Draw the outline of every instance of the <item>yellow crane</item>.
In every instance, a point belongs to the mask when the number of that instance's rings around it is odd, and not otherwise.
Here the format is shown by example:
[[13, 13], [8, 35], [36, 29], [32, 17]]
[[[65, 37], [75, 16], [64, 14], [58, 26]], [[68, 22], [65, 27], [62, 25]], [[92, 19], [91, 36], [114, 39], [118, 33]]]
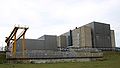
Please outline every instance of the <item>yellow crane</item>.
[[[11, 45], [9, 44], [12, 43], [12, 54], [15, 59], [16, 54], [16, 50], [17, 40], [18, 40], [22, 37], [23, 37], [22, 40], [22, 52], [23, 58], [25, 54], [24, 53], [26, 49], [25, 46], [25, 34], [27, 30], [29, 27], [25, 27], [15, 26], [13, 30], [10, 34], [9, 37], [6, 37], [5, 41], [7, 44], [7, 48]], [[16, 36], [19, 29], [22, 29], [21, 33], [17, 36]], [[8, 50], [9, 49], [7, 49], [7, 50]]]

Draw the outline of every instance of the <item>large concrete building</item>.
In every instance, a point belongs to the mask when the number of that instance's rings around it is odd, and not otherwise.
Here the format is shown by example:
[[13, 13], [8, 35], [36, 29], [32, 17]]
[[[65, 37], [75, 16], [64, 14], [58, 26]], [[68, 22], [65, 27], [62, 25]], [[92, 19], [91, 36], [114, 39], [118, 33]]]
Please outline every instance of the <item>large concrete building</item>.
[[[63, 34], [60, 36], [66, 36], [67, 43], [68, 44], [64, 46], [66, 46], [83, 48], [91, 48], [106, 49], [110, 49], [115, 48], [115, 41], [114, 30], [111, 30], [110, 28], [110, 24], [108, 24], [97, 22], [92, 22], [90, 23], [85, 25], [78, 28], [76, 27], [75, 29], [71, 30], [70, 31]], [[61, 46], [63, 47], [62, 43]]]
[[[26, 39], [26, 49], [29, 50], [60, 50], [57, 48], [71, 48], [69, 47], [74, 48], [102, 48], [102, 49], [106, 48], [104, 49], [109, 48], [107, 49], [115, 48], [115, 41], [114, 30], [111, 30], [110, 28], [110, 24], [108, 24], [97, 22], [91, 22], [91, 23], [84, 25], [80, 27], [76, 27], [76, 28], [65, 33], [60, 35], [61, 36], [50, 35], [46, 35], [42, 36], [37, 39]], [[18, 40], [17, 45], [17, 51], [21, 51], [22, 40]]]
[[6, 54], [7, 58], [15, 58], [36, 59], [45, 59], [46, 61], [50, 59], [51, 62], [51, 59], [54, 60], [58, 61], [58, 59], [68, 59], [73, 60], [73, 58], [79, 60], [77, 59], [86, 58], [92, 59], [95, 58], [102, 58], [103, 56], [103, 54], [101, 50], [98, 49], [109, 50], [113, 50], [115, 47], [115, 41], [114, 30], [111, 30], [110, 28], [110, 24], [108, 24], [97, 22], [91, 22], [91, 23], [84, 25], [80, 27], [76, 27], [76, 28], [60, 35], [61, 36], [51, 35], [46, 35], [42, 36], [37, 39], [26, 39], [25, 46], [25, 50], [23, 50], [22, 46], [22, 42], [23, 40], [21, 39], [17, 41], [16, 52], [16, 54], [13, 54], [11, 48], [13, 45], [10, 46], [11, 51], [8, 51]]
[[[91, 23], [84, 25], [80, 27], [76, 27], [76, 28], [65, 33], [60, 35], [61, 36], [51, 35], [45, 35], [41, 37], [40, 37], [37, 39], [26, 39], [26, 50], [59, 50], [59, 48], [64, 48], [62, 49], [71, 48], [69, 47], [74, 48], [93, 48], [104, 49], [108, 49], [115, 48], [115, 41], [114, 30], [111, 30], [110, 28], [110, 24], [108, 24], [97, 22], [91, 22]], [[17, 52], [22, 51], [22, 40], [18, 40], [17, 42], [17, 46], [16, 50]]]

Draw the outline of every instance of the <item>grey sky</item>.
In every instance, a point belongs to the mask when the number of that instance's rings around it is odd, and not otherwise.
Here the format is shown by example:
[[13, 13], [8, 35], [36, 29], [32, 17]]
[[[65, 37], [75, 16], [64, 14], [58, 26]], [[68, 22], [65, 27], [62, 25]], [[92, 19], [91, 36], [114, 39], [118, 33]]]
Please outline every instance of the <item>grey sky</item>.
[[4, 43], [5, 37], [9, 35], [13, 28], [15, 24], [25, 25], [29, 26], [29, 30], [27, 31], [26, 38], [37, 38], [45, 34], [55, 35], [59, 35], [71, 29], [74, 29], [75, 27], [79, 27], [88, 23], [95, 21], [111, 24], [111, 29], [115, 30], [116, 38], [116, 45], [119, 46], [120, 46], [120, 39], [119, 41], [120, 33], [120, 12], [120, 0], [0, 0], [0, 45], [4, 45]]

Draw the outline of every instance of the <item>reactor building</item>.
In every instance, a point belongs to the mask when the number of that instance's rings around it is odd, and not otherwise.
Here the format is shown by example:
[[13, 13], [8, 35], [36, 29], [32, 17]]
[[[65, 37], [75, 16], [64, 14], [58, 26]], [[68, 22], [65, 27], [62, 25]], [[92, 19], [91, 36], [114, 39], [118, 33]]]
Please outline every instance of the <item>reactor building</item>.
[[91, 22], [91, 23], [84, 25], [80, 27], [76, 27], [76, 28], [65, 33], [60, 35], [58, 38], [59, 38], [58, 42], [58, 46], [62, 48], [70, 47], [77, 48], [77, 47], [82, 48], [96, 48], [104, 50], [111, 50], [115, 48], [115, 41], [114, 30], [111, 30], [110, 28], [110, 24], [108, 24], [97, 22]]
[[115, 49], [115, 37], [114, 30], [111, 30], [110, 28], [110, 24], [103, 23], [97, 22], [91, 22], [91, 23], [84, 25], [80, 27], [76, 27], [76, 28], [60, 35], [59, 36], [55, 35], [46, 35], [42, 36], [37, 39], [25, 39], [25, 41], [24, 54], [22, 54], [23, 49], [22, 44], [22, 39], [17, 40], [16, 45], [16, 49], [14, 49], [16, 53], [15, 56], [12, 56], [12, 48], [15, 48], [11, 46], [13, 45], [7, 47], [8, 52], [7, 53], [7, 58], [20, 58], [41, 59], [61, 59], [82, 58], [100, 58], [104, 55], [101, 53], [101, 49], [102, 50], [110, 51]]
[[[114, 30], [111, 30], [110, 28], [110, 24], [108, 24], [97, 22], [91, 22], [91, 23], [84, 25], [80, 27], [76, 27], [75, 29], [71, 30], [67, 31], [69, 32], [64, 33], [59, 36], [55, 35], [45, 35], [41, 37], [40, 37], [37, 39], [26, 39], [26, 49], [29, 50], [56, 50], [60, 49], [75, 48], [95, 48], [105, 50], [111, 50], [115, 48], [115, 41]], [[22, 40], [18, 40], [17, 43], [17, 51], [21, 51]]]

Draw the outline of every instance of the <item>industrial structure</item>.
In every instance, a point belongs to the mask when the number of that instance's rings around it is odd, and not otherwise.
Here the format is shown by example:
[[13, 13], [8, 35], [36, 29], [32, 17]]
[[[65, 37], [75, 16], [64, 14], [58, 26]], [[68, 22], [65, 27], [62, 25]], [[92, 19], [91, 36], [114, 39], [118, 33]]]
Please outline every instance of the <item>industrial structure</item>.
[[[110, 24], [108, 24], [97, 22], [92, 22], [90, 23], [80, 27], [76, 27], [76, 28], [65, 33], [60, 35], [61, 36], [51, 35], [46, 35], [42, 36], [37, 39], [25, 39], [25, 33], [28, 28], [24, 27], [15, 27], [9, 37], [7, 37], [5, 41], [7, 44], [7, 50], [8, 50], [6, 54], [7, 59], [39, 59], [43, 60], [43, 59], [48, 61], [48, 59], [53, 60], [59, 61], [64, 59], [64, 60], [68, 59], [73, 60], [84, 58], [90, 59], [97, 58], [102, 58], [103, 54], [101, 51], [102, 50], [114, 50], [115, 46], [115, 43], [114, 30], [111, 30], [110, 28]], [[19, 28], [23, 29], [24, 30], [18, 38], [16, 38], [16, 33]], [[23, 36], [23, 38], [19, 38]], [[12, 44], [12, 45], [10, 44], [11, 42]], [[9, 49], [12, 48], [12, 50]], [[12, 39], [12, 43], [11, 41]]]
[[[59, 46], [62, 47], [66, 47], [64, 48], [69, 47], [77, 48], [75, 47], [84, 48], [95, 48], [103, 50], [113, 50], [115, 47], [115, 41], [114, 30], [111, 30], [110, 28], [110, 24], [108, 24], [97, 22], [92, 22], [90, 23], [85, 25], [77, 28], [77, 26], [75, 29], [71, 30], [70, 31], [60, 35], [59, 37], [65, 37], [66, 37], [66, 41], [68, 42], [64, 42], [65, 46], [63, 46], [63, 42], [61, 45], [59, 42]], [[63, 40], [62, 38], [60, 39]]]
[[[17, 40], [18, 40], [22, 37], [23, 37], [22, 40], [22, 46], [21, 44], [22, 50], [21, 49], [22, 53], [22, 57], [24, 57], [25, 47], [25, 34], [28, 28], [29, 27], [25, 27], [15, 26], [13, 30], [9, 36], [8, 38], [7, 36], [5, 41], [7, 44], [7, 51], [11, 52], [13, 58], [14, 57], [16, 56], [16, 52]], [[21, 28], [22, 30], [20, 34], [19, 33], [17, 37], [17, 33]]]
[[[57, 50], [57, 36], [47, 35], [45, 35], [37, 39], [28, 39], [24, 40], [26, 41], [26, 46], [27, 50], [26, 48], [27, 52], [29, 50]], [[22, 39], [21, 39], [17, 41], [17, 51], [20, 52], [22, 47], [21, 48], [22, 43]]]

